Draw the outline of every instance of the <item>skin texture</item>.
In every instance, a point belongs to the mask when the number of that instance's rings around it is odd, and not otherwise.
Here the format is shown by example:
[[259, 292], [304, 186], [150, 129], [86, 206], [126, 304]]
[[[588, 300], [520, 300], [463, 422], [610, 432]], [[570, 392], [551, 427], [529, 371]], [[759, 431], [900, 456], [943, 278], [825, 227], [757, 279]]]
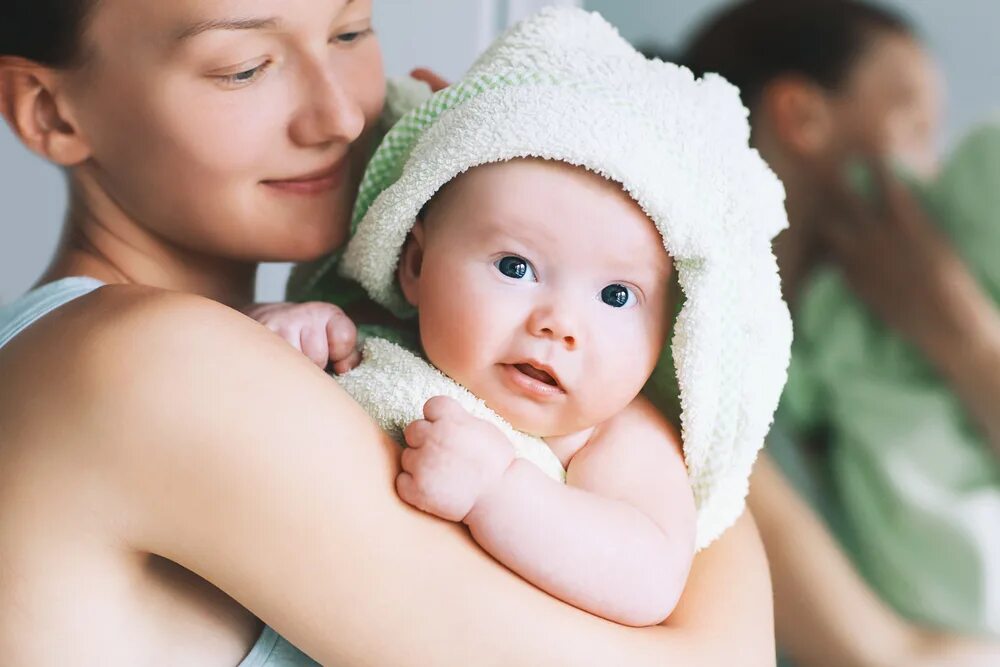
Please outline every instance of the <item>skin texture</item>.
[[[0, 58], [0, 110], [26, 146], [68, 171], [73, 196], [63, 244], [45, 280], [87, 274], [110, 284], [41, 320], [0, 352], [0, 376], [12, 391], [0, 391], [0, 641], [10, 664], [235, 665], [244, 656], [266, 621], [325, 664], [362, 665], [713, 664], [774, 664], [769, 579], [755, 527], [749, 515], [695, 560], [683, 598], [666, 626], [630, 630], [585, 614], [533, 589], [482, 553], [461, 529], [408, 508], [393, 492], [400, 450], [316, 366], [264, 327], [226, 306], [249, 303], [257, 261], [324, 255], [344, 237], [352, 188], [324, 195], [274, 189], [267, 180], [303, 176], [344, 156], [363, 157], [363, 118], [375, 117], [382, 90], [378, 48], [371, 36], [356, 40], [371, 7], [367, 2], [102, 0], [87, 38], [90, 61], [82, 70], [53, 71], [15, 58]], [[208, 54], [179, 56], [171, 35], [190, 22], [272, 16], [283, 23], [271, 29], [202, 34]], [[213, 73], [233, 73], [266, 56], [277, 65], [244, 89], [221, 88]]]
[[[954, 252], [887, 166], [894, 163], [920, 175], [935, 171], [938, 126], [941, 113], [941, 84], [931, 59], [922, 46], [910, 36], [884, 33], [875, 37], [839, 90], [829, 91], [801, 79], [782, 77], [771, 82], [752, 118], [756, 145], [786, 186], [790, 227], [775, 243], [786, 297], [793, 306], [813, 269], [821, 259], [836, 262], [855, 291], [880, 318], [919, 347], [953, 387], [990, 441], [997, 443], [997, 405], [1000, 398], [1000, 316]], [[807, 503], [797, 495], [765, 453], [755, 471], [748, 503], [760, 520], [775, 585], [776, 618], [779, 642], [796, 662], [809, 667], [828, 665], [906, 665], [974, 666], [1000, 661], [1000, 645], [994, 642], [956, 637], [918, 627], [889, 610], [862, 580]], [[877, 208], [854, 192], [843, 177], [846, 162], [859, 159], [866, 164], [885, 205]]]

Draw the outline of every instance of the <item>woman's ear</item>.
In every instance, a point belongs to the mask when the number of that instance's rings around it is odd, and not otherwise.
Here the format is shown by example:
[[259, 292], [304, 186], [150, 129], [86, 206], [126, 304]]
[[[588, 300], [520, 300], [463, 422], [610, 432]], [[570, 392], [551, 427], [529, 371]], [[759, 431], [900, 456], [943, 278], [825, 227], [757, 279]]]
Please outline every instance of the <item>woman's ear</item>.
[[0, 57], [0, 112], [14, 132], [26, 147], [48, 160], [61, 166], [72, 166], [84, 161], [90, 156], [90, 148], [80, 134], [69, 110], [69, 105], [60, 86], [60, 76], [55, 70], [19, 57]]
[[423, 220], [418, 219], [407, 238], [401, 256], [397, 272], [397, 276], [402, 293], [411, 306], [419, 307], [419, 285], [424, 253], [425, 233]]
[[823, 90], [816, 84], [798, 76], [787, 76], [775, 80], [764, 88], [760, 104], [777, 140], [789, 150], [801, 156], [811, 157], [825, 152], [833, 140], [833, 124], [829, 100]]

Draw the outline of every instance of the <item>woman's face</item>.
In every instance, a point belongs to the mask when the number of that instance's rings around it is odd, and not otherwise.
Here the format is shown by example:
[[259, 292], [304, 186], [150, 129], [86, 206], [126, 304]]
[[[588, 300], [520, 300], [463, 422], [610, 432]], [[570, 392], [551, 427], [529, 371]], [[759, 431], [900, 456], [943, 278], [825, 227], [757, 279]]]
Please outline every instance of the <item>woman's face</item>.
[[206, 255], [242, 261], [309, 260], [341, 245], [367, 150], [366, 131], [374, 124], [383, 104], [384, 84], [380, 51], [372, 29], [371, 0], [100, 0], [86, 42], [91, 52], [87, 66], [70, 74], [68, 86], [76, 121], [91, 150], [91, 159], [75, 168], [78, 183], [101, 189], [127, 217], [171, 243]]
[[887, 156], [893, 162], [917, 175], [927, 177], [936, 170], [939, 153], [938, 141], [942, 111], [942, 83], [935, 65], [925, 50], [913, 38], [900, 34], [886, 34], [875, 38], [874, 42], [854, 66], [846, 82], [831, 98], [833, 114], [838, 126], [841, 150], [850, 152], [859, 151]]

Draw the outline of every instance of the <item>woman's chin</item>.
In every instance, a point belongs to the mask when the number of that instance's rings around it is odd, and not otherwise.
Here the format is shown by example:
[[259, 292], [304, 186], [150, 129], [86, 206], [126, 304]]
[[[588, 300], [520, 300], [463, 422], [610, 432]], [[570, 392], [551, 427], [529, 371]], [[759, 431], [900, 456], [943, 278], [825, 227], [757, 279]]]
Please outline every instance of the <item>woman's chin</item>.
[[306, 238], [305, 235], [291, 242], [273, 246], [269, 248], [266, 255], [258, 261], [267, 262], [280, 262], [303, 263], [311, 262], [326, 257], [339, 249], [347, 242], [347, 235], [345, 231], [314, 238]]

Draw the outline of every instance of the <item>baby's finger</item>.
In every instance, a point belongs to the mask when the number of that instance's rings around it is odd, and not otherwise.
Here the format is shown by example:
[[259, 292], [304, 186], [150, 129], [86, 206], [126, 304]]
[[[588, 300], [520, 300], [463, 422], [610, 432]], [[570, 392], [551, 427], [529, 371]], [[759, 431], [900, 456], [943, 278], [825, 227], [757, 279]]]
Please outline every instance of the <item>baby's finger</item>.
[[327, 338], [324, 331], [319, 327], [306, 325], [302, 327], [299, 332], [299, 344], [295, 345], [314, 363], [321, 368], [326, 368], [328, 361], [328, 351]]
[[329, 361], [333, 362], [335, 366], [340, 362], [348, 359], [356, 352], [357, 332], [355, 324], [342, 311], [338, 309], [329, 315], [326, 325], [326, 332], [329, 354]]
[[424, 410], [425, 419], [431, 422], [437, 421], [448, 416], [457, 416], [467, 414], [463, 407], [455, 400], [446, 396], [435, 396], [428, 400], [424, 406]]
[[410, 448], [418, 448], [424, 445], [432, 428], [432, 424], [425, 420], [416, 420], [408, 425], [403, 432], [404, 439]]
[[400, 462], [403, 471], [412, 474], [417, 471], [415, 469], [418, 463], [419, 454], [421, 450], [417, 448], [408, 447], [403, 449]]
[[412, 475], [406, 472], [401, 472], [396, 479], [396, 487], [397, 495], [405, 502], [419, 509], [423, 510], [424, 505], [423, 501], [423, 497]]
[[360, 365], [362, 359], [360, 351], [359, 352], [356, 348], [347, 359], [337, 362], [333, 365], [333, 369], [336, 374], [340, 375], [348, 372]]

